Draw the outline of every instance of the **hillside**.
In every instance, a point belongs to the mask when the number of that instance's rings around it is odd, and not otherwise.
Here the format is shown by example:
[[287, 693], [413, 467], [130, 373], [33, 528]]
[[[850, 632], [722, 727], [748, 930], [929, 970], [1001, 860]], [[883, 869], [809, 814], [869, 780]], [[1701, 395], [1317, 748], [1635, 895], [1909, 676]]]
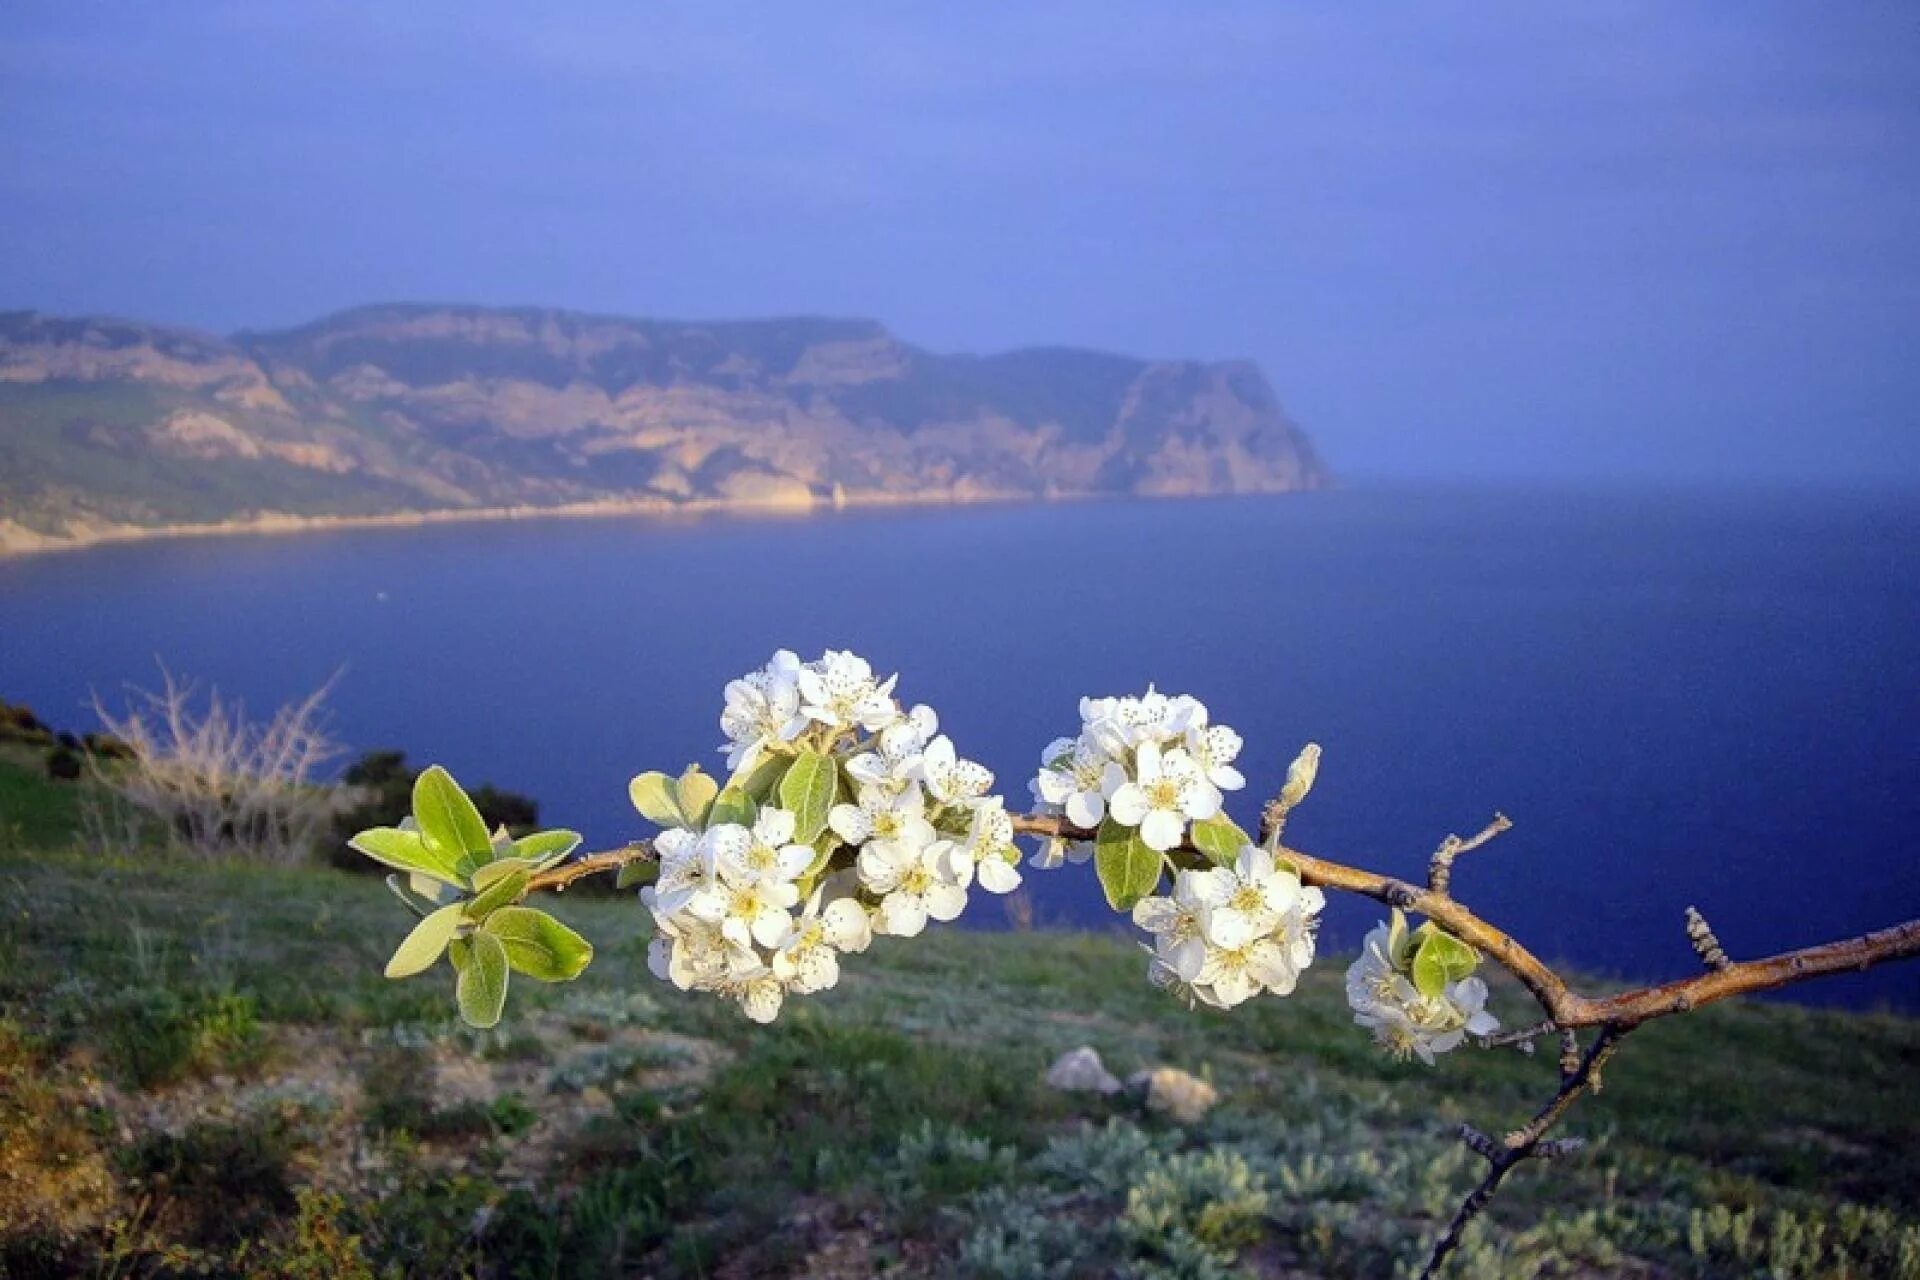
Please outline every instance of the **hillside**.
[[[1292, 999], [1262, 999], [1229, 1015], [1190, 1012], [1149, 988], [1133, 942], [1118, 936], [942, 930], [874, 946], [837, 986], [759, 1029], [714, 999], [678, 994], [646, 973], [644, 914], [630, 901], [569, 895], [554, 907], [600, 946], [578, 983], [516, 985], [503, 1026], [483, 1035], [454, 1024], [446, 970], [391, 984], [379, 970], [409, 920], [375, 878], [337, 872], [105, 860], [79, 851], [73, 829], [83, 784], [50, 785], [26, 754], [0, 754], [0, 1256], [0, 1275], [923, 1277], [1381, 1277], [1421, 1256], [1438, 1222], [1478, 1174], [1452, 1132], [1466, 1118], [1495, 1131], [1529, 1113], [1554, 1080], [1552, 1057], [1463, 1050], [1430, 1069], [1383, 1059], [1348, 1021], [1338, 956], [1322, 957]], [[1587, 1153], [1514, 1178], [1450, 1276], [1831, 1277], [1920, 1276], [1920, 1119], [1903, 1103], [1920, 1060], [1920, 1022], [1743, 1002], [1647, 1028], [1568, 1127], [1599, 1140]], [[1119, 1075], [1163, 1063], [1211, 1078], [1221, 1100], [1198, 1124], [1180, 1125], [1125, 1095], [1059, 1093], [1041, 1082], [1056, 1054], [1090, 1044]]]
[[21, 550], [189, 526], [516, 509], [671, 510], [692, 507], [1293, 491], [1325, 484], [1326, 472], [1255, 366], [1145, 360], [1078, 350], [1035, 349], [990, 356], [937, 355], [902, 342], [873, 321], [800, 318], [701, 324], [594, 316], [554, 310], [395, 305], [358, 308], [297, 329], [220, 337], [120, 320], [0, 312], [0, 550]]

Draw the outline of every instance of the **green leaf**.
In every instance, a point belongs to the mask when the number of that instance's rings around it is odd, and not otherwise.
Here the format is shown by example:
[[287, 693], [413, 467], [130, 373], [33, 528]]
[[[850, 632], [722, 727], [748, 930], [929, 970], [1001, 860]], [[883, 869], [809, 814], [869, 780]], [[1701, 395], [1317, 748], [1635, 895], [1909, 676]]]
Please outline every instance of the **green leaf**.
[[457, 886], [461, 884], [456, 858], [444, 854], [425, 843], [419, 832], [382, 826], [359, 832], [348, 841], [349, 847], [369, 858], [397, 870], [426, 876]]
[[527, 860], [537, 870], [544, 870], [556, 864], [572, 853], [582, 842], [580, 834], [570, 830], [556, 829], [533, 833], [514, 841], [512, 847], [512, 856]]
[[759, 809], [752, 796], [742, 787], [730, 785], [719, 793], [706, 817], [709, 826], [732, 824], [751, 827], [757, 819]]
[[679, 806], [674, 781], [658, 771], [649, 771], [632, 779], [629, 785], [629, 797], [636, 809], [649, 820], [664, 828], [688, 826], [687, 821]]
[[1140, 839], [1138, 828], [1125, 826], [1109, 818], [1104, 819], [1097, 833], [1095, 855], [1096, 872], [1110, 906], [1116, 911], [1127, 912], [1142, 898], [1151, 894], [1159, 885], [1163, 856]]
[[[483, 890], [477, 874], [475, 888], [480, 891], [465, 907], [467, 917], [476, 922], [485, 920], [494, 912], [517, 900], [525, 891], [530, 875], [525, 868], [516, 866], [492, 878]], [[484, 867], [483, 872], [492, 870]]]
[[415, 975], [431, 967], [452, 942], [463, 921], [461, 907], [457, 904], [435, 911], [421, 919], [396, 950], [385, 968], [385, 976], [389, 979], [399, 979]]
[[1412, 963], [1412, 979], [1415, 987], [1424, 996], [1437, 997], [1443, 994], [1448, 984], [1468, 977], [1478, 965], [1478, 955], [1469, 945], [1429, 923], [1420, 928], [1421, 937]]
[[832, 757], [808, 750], [801, 752], [780, 782], [778, 791], [783, 807], [793, 812], [795, 820], [794, 841], [812, 843], [825, 828], [838, 786], [838, 766]]
[[1216, 865], [1226, 867], [1234, 865], [1242, 849], [1252, 843], [1250, 837], [1223, 812], [1203, 821], [1195, 821], [1191, 827], [1191, 841]]
[[504, 948], [511, 969], [543, 982], [569, 981], [577, 977], [591, 961], [594, 949], [583, 937], [546, 913], [530, 908], [514, 906], [495, 910], [482, 927], [481, 934], [497, 939]]
[[508, 981], [508, 963], [506, 951], [500, 940], [485, 933], [476, 932], [462, 942], [462, 947], [453, 954], [465, 956], [457, 961], [456, 999], [461, 1018], [470, 1025], [482, 1029], [491, 1028], [499, 1022], [504, 1005]]
[[443, 767], [434, 764], [416, 778], [412, 794], [413, 814], [427, 845], [436, 849], [458, 869], [467, 871], [492, 860], [492, 842], [483, 819], [467, 794]]
[[703, 830], [707, 824], [709, 811], [720, 789], [719, 784], [699, 769], [699, 765], [691, 765], [680, 777], [675, 785], [676, 802], [689, 827]]
[[427, 908], [412, 894], [408, 890], [398, 874], [390, 874], [385, 877], [385, 883], [394, 896], [403, 903], [414, 916], [421, 918], [428, 914]]
[[728, 786], [738, 787], [758, 802], [764, 803], [776, 794], [776, 789], [792, 763], [792, 757], [784, 754], [766, 753], [750, 768], [736, 771]]
[[650, 860], [631, 862], [620, 867], [616, 877], [616, 890], [624, 890], [653, 883], [657, 879], [660, 869], [658, 860]]

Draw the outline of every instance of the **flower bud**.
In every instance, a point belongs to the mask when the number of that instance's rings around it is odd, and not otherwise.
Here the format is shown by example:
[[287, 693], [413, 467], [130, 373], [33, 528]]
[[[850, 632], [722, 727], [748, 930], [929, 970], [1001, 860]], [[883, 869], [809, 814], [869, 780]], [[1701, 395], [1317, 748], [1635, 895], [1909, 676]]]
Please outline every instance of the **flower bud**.
[[1279, 798], [1280, 807], [1284, 810], [1293, 808], [1304, 799], [1312, 787], [1316, 777], [1322, 749], [1317, 744], [1309, 743], [1290, 765]]

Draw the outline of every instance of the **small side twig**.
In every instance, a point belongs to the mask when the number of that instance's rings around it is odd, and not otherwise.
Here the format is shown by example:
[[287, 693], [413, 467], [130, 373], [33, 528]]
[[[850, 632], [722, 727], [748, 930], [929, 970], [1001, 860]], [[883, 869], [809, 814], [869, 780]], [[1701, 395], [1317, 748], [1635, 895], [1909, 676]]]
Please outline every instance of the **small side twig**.
[[1547, 1140], [1545, 1136], [1579, 1096], [1598, 1087], [1598, 1074], [1628, 1029], [1611, 1025], [1604, 1027], [1582, 1058], [1575, 1072], [1563, 1080], [1557, 1092], [1529, 1123], [1497, 1142], [1471, 1126], [1462, 1126], [1462, 1142], [1489, 1162], [1487, 1172], [1457, 1209], [1444, 1234], [1437, 1240], [1420, 1278], [1427, 1280], [1436, 1276], [1460, 1243], [1466, 1229], [1485, 1208], [1507, 1175], [1528, 1159], [1555, 1160], [1579, 1151], [1585, 1142], [1576, 1138]]
[[1502, 813], [1496, 812], [1494, 818], [1474, 837], [1464, 839], [1456, 834], [1449, 834], [1436, 849], [1431, 857], [1428, 880], [1430, 891], [1444, 896], [1449, 893], [1453, 861], [1459, 856], [1481, 847], [1512, 827], [1512, 822]]

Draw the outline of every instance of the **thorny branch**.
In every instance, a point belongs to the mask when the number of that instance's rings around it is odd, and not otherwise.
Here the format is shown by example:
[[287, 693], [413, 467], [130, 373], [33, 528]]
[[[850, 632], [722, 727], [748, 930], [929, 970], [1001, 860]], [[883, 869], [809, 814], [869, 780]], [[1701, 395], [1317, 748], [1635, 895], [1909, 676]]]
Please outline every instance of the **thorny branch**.
[[[1553, 1160], [1578, 1150], [1582, 1140], [1546, 1137], [1581, 1096], [1602, 1089], [1601, 1071], [1627, 1034], [1650, 1020], [1694, 1010], [1717, 1001], [1920, 955], [1920, 918], [1866, 934], [1750, 961], [1732, 962], [1695, 910], [1686, 916], [1689, 940], [1708, 971], [1693, 977], [1598, 998], [1582, 995], [1504, 930], [1481, 918], [1450, 896], [1450, 868], [1454, 857], [1480, 847], [1512, 826], [1501, 814], [1470, 840], [1451, 835], [1434, 853], [1427, 888], [1279, 845], [1277, 838], [1288, 807], [1283, 798], [1268, 807], [1267, 837], [1307, 884], [1360, 896], [1427, 917], [1504, 968], [1532, 994], [1546, 1016], [1536, 1024], [1487, 1038], [1486, 1046], [1519, 1045], [1528, 1049], [1537, 1037], [1557, 1033], [1562, 1039], [1559, 1089], [1525, 1126], [1497, 1140], [1469, 1126], [1461, 1131], [1464, 1144], [1489, 1162], [1485, 1176], [1461, 1204], [1430, 1255], [1423, 1277], [1435, 1277], [1509, 1173], [1527, 1160]], [[651, 842], [639, 841], [582, 857], [533, 877], [527, 890], [563, 890], [576, 880], [654, 858]], [[1013, 814], [1016, 833], [1069, 840], [1092, 840], [1097, 834], [1050, 815]], [[1582, 1050], [1577, 1031], [1599, 1028], [1591, 1044]]]

